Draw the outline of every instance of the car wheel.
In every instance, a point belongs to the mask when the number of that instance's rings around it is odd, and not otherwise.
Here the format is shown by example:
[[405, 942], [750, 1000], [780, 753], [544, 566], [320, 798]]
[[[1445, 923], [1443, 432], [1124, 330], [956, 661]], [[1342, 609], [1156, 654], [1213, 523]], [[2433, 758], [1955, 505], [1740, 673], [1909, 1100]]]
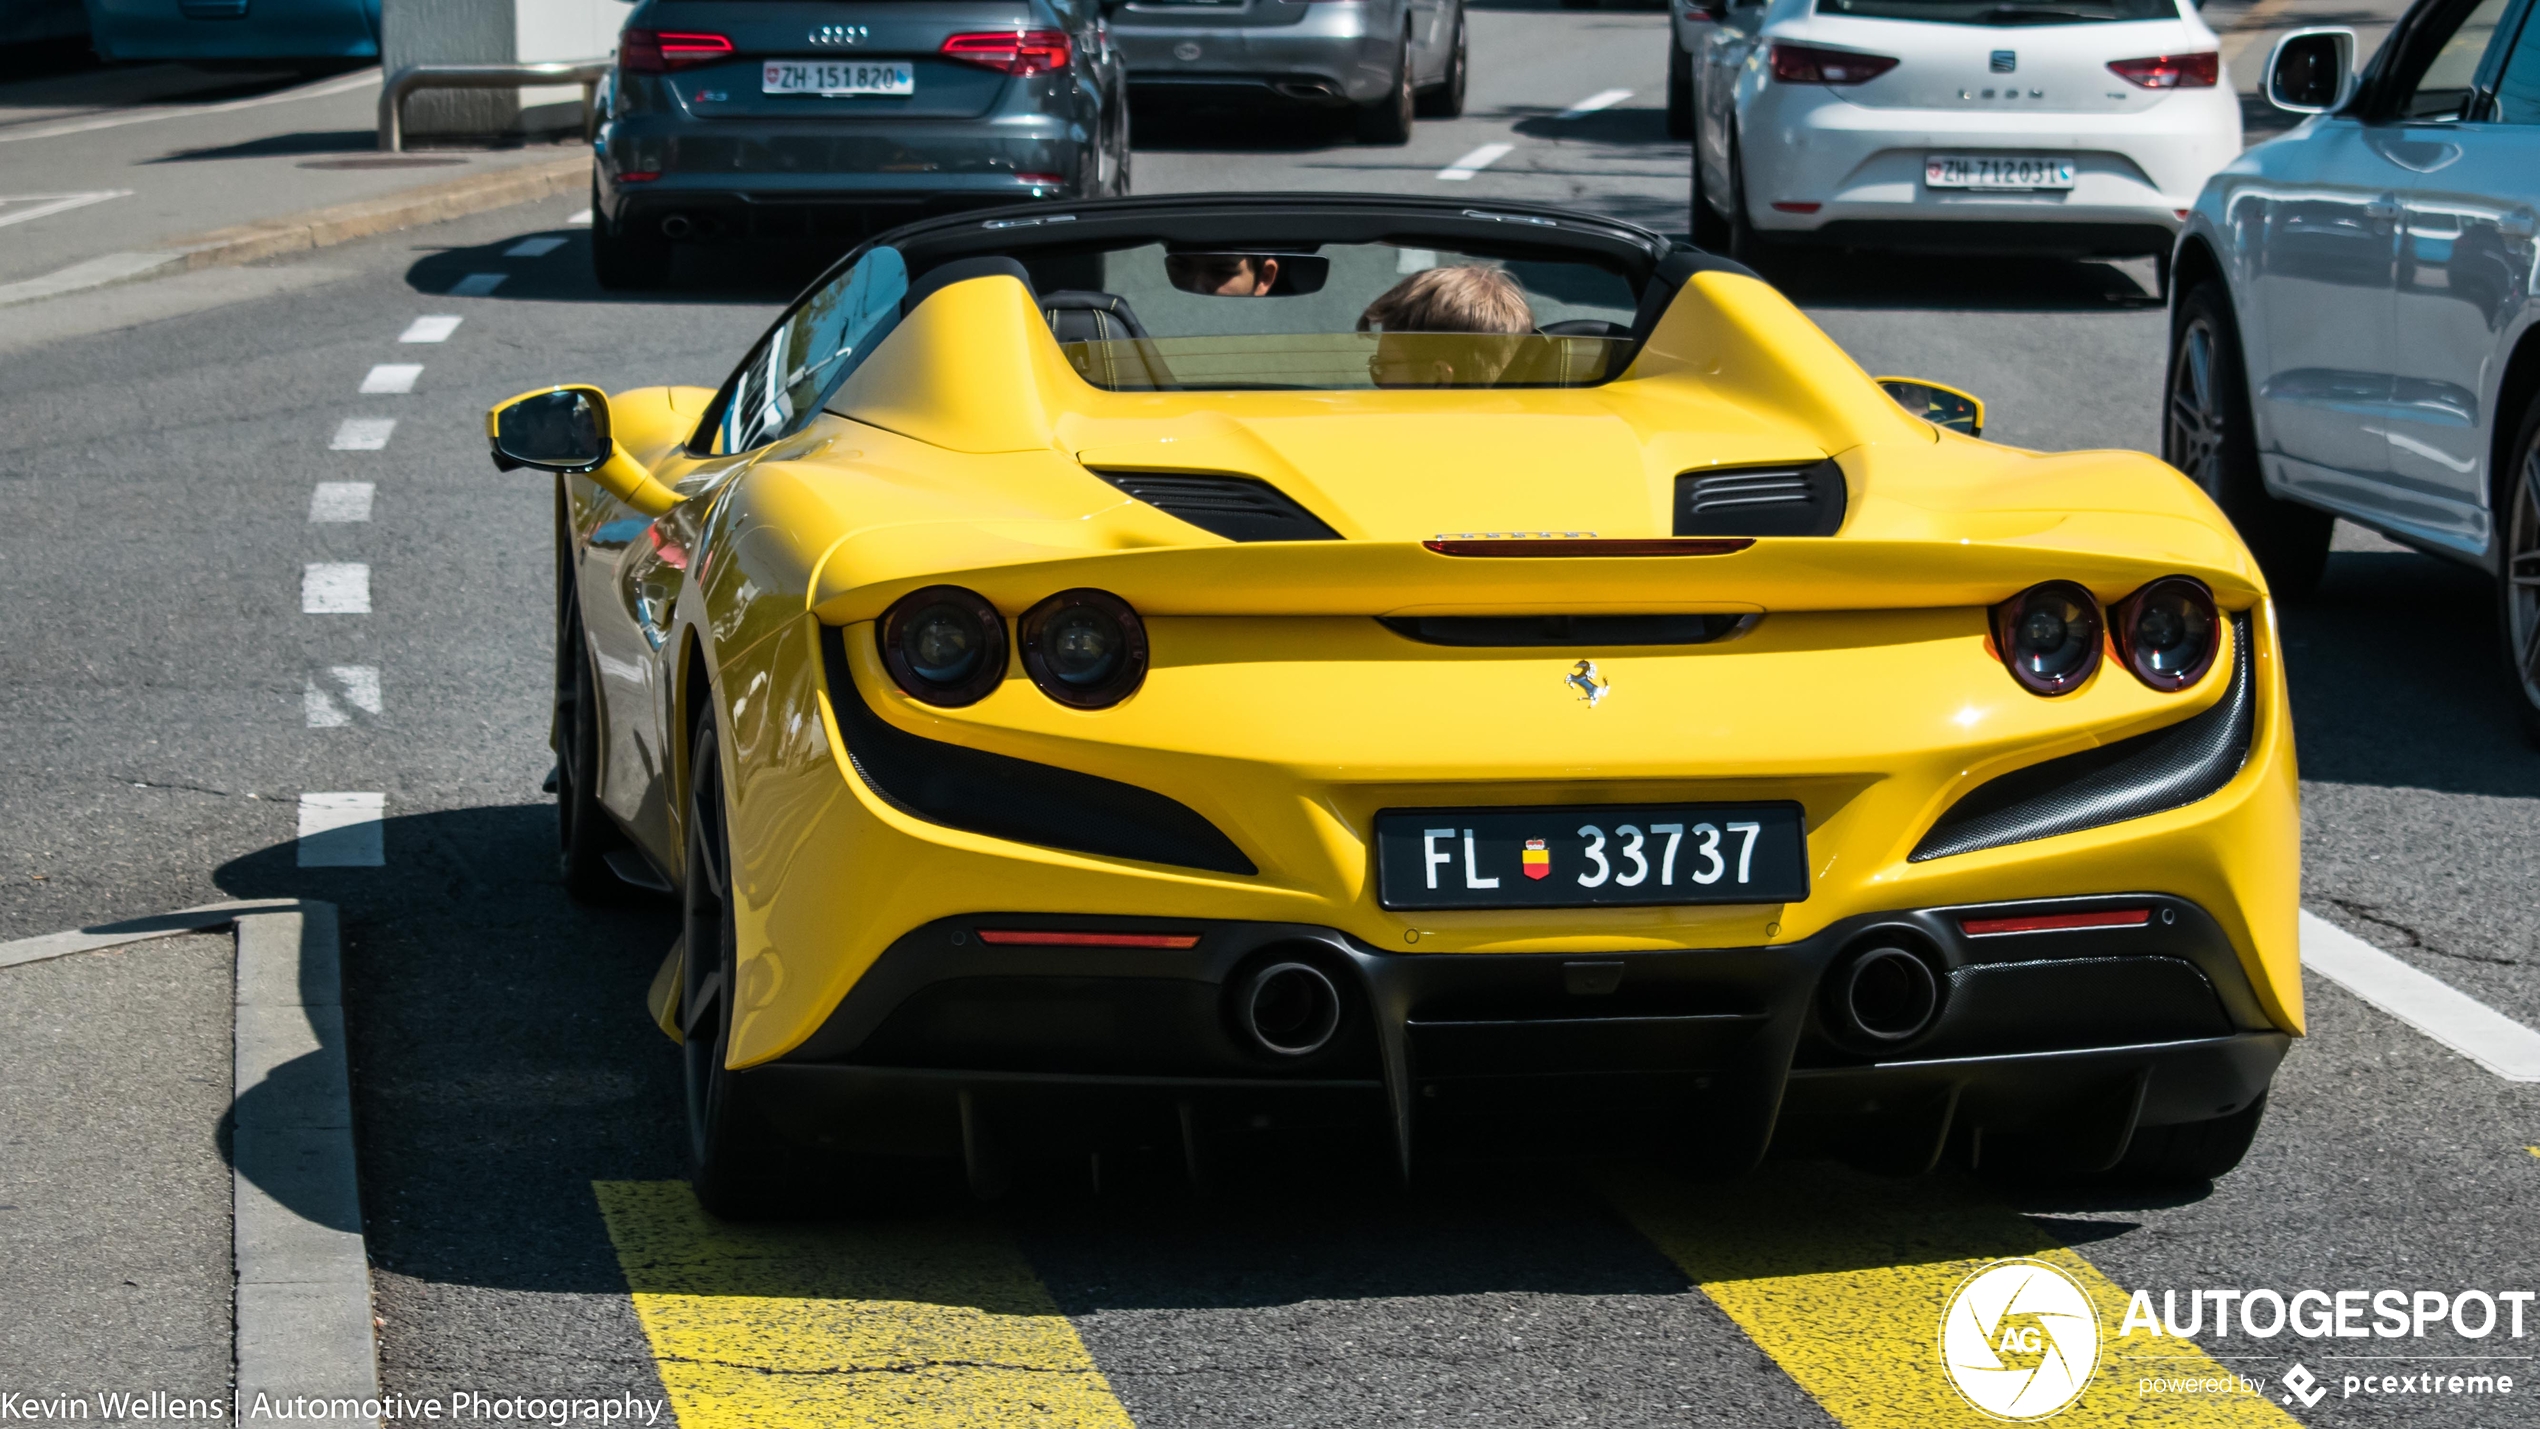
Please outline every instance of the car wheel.
[[2249, 1107], [2231, 1115], [2201, 1121], [2137, 1129], [2121, 1161], [2101, 1178], [2113, 1182], [2172, 1184], [2214, 1180], [2238, 1167], [2252, 1145], [2266, 1108], [2267, 1098], [2263, 1093]]
[[1694, 133], [1692, 60], [1679, 44], [1672, 43], [1671, 35], [1669, 66], [1667, 83], [1666, 132], [1671, 139], [1690, 139]]
[[1728, 227], [1725, 219], [1709, 199], [1704, 181], [1698, 134], [1693, 149], [1691, 169], [1689, 232], [1694, 243], [1701, 248], [1715, 252], [1726, 252], [1729, 240]]
[[579, 608], [578, 589], [568, 567], [560, 573], [553, 725], [555, 736], [559, 872], [569, 895], [580, 901], [602, 903], [625, 901], [628, 886], [606, 865], [605, 855], [623, 845], [623, 837], [596, 797], [601, 748], [596, 687]]
[[1356, 113], [1356, 138], [1361, 143], [1383, 146], [1398, 146], [1408, 143], [1413, 129], [1415, 101], [1412, 82], [1409, 38], [1406, 32], [1388, 96], [1371, 106], [1361, 107]]
[[2527, 740], [2540, 747], [2540, 400], [2535, 400], [2523, 416], [2505, 485], [2506, 497], [2497, 526], [2504, 540], [2505, 562], [2497, 588], [2501, 607], [2499, 625], [2506, 641], [2508, 664], [2518, 696], [2517, 709]]
[[656, 235], [636, 235], [610, 222], [601, 206], [595, 182], [593, 187], [591, 249], [594, 275], [601, 287], [613, 290], [644, 290], [662, 287], [669, 281], [672, 259], [671, 243]]
[[2316, 586], [2325, 567], [2333, 519], [2324, 511], [2274, 497], [2265, 490], [2257, 458], [2246, 379], [2227, 291], [2220, 281], [2208, 279], [2189, 291], [2176, 309], [2167, 387], [2168, 397], [2163, 457], [2202, 487], [2231, 520], [2264, 571], [2275, 596], [2299, 599]]
[[1459, 6], [1456, 12], [1446, 75], [1438, 84], [1420, 94], [1416, 108], [1420, 117], [1446, 119], [1458, 118], [1464, 111], [1469, 72], [1469, 38], [1463, 9]]
[[732, 1021], [737, 942], [730, 897], [730, 866], [718, 738], [712, 713], [703, 716], [692, 745], [685, 865], [682, 894], [683, 956], [680, 1016], [691, 1156], [691, 1180], [699, 1203], [710, 1213], [728, 1219], [746, 1219], [771, 1213], [777, 1201], [775, 1138], [744, 1106], [734, 1074], [726, 1068]]
[[1770, 250], [1770, 243], [1753, 224], [1749, 213], [1747, 188], [1743, 173], [1742, 146], [1733, 134], [1729, 154], [1730, 186], [1726, 233], [1728, 255], [1734, 260], [1750, 267], [1757, 266]]

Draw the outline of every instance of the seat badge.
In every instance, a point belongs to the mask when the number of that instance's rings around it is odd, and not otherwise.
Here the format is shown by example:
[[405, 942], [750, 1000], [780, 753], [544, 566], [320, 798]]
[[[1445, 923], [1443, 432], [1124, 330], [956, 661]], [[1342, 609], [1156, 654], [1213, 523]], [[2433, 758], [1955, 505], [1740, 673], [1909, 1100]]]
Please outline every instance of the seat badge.
[[1610, 681], [1601, 673], [1593, 660], [1580, 659], [1565, 678], [1565, 683], [1577, 691], [1577, 698], [1594, 708], [1610, 690]]
[[2016, 72], [2017, 64], [2016, 52], [2011, 50], [1994, 50], [1989, 55], [1989, 69], [1991, 73], [2004, 74]]

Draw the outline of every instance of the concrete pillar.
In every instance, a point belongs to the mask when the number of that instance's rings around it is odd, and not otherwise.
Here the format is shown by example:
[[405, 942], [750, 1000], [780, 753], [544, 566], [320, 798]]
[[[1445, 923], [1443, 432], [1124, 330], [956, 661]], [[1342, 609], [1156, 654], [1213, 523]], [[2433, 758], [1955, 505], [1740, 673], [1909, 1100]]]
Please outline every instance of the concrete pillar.
[[[576, 61], [609, 58], [635, 0], [383, 0], [382, 63], [386, 74], [414, 64]], [[407, 100], [405, 131], [410, 145], [517, 142], [579, 129], [581, 90], [577, 84], [509, 90], [423, 91]]]

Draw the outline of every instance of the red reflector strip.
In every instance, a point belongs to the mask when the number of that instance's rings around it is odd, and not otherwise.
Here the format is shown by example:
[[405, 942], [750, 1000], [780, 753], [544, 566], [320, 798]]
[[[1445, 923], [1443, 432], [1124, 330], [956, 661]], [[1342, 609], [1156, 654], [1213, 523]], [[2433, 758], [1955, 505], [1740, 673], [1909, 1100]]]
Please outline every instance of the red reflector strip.
[[2125, 909], [2093, 912], [2035, 915], [1961, 920], [1961, 929], [1966, 935], [1977, 936], [2045, 931], [2145, 926], [2151, 917], [2149, 909]]
[[1119, 947], [1186, 949], [1194, 947], [1199, 940], [1199, 935], [1064, 931], [978, 930], [981, 941], [990, 945]]
[[1777, 211], [1803, 215], [1817, 213], [1820, 209], [1822, 204], [1813, 202], [1788, 202], [1776, 201], [1770, 206]]
[[1521, 539], [1434, 539], [1422, 542], [1425, 548], [1441, 555], [1465, 557], [1622, 557], [1723, 555], [1743, 551], [1754, 544], [1753, 538]]

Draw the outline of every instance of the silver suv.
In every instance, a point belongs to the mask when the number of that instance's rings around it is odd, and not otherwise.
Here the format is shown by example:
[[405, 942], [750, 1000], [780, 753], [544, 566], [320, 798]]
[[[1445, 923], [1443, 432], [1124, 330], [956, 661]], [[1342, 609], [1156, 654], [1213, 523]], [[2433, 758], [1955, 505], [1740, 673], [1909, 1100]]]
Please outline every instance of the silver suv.
[[1462, 113], [1467, 80], [1468, 44], [1463, 0], [1130, 0], [1109, 11], [1110, 33], [1127, 66], [1133, 93], [1176, 94], [1196, 98], [1278, 98], [1326, 107], [1349, 107], [1361, 142], [1386, 145], [1407, 144], [1416, 115], [1449, 119]]

